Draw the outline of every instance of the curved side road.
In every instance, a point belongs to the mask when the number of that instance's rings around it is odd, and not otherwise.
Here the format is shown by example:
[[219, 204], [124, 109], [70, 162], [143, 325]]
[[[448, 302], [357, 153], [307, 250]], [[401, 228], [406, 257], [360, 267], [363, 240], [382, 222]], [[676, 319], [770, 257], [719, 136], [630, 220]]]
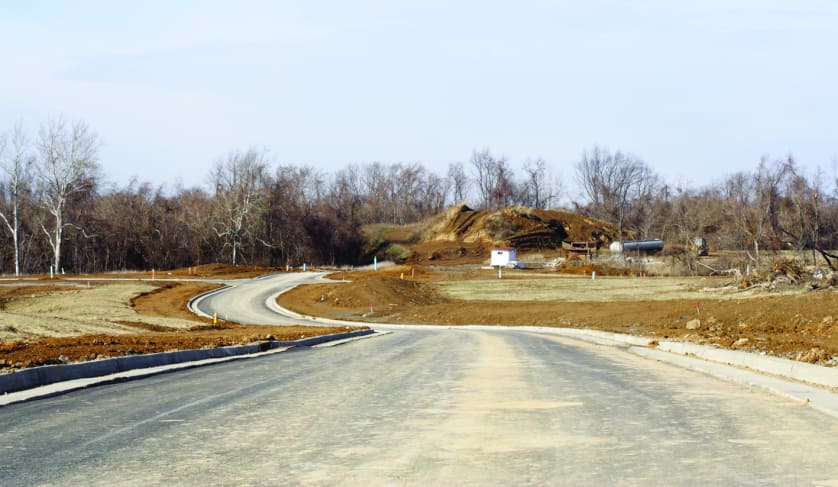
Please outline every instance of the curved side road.
[[[286, 273], [263, 276], [255, 279], [230, 282], [225, 288], [208, 292], [193, 299], [189, 304], [190, 310], [202, 316], [211, 317], [217, 312], [220, 319], [250, 324], [277, 325], [299, 325], [301, 320], [293, 314], [277, 312], [276, 308], [271, 305], [279, 295], [301, 284], [309, 284], [322, 280], [325, 273], [319, 272], [307, 272], [303, 273]], [[340, 322], [340, 325], [355, 325], [355, 323]], [[363, 322], [362, 326], [369, 326]]]

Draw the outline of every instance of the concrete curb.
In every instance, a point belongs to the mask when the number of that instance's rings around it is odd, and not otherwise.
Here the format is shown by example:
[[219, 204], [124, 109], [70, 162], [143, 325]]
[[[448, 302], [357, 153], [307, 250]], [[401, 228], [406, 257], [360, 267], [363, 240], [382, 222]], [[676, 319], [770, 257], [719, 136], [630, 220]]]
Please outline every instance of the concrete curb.
[[16, 392], [66, 381], [98, 377], [134, 370], [213, 359], [243, 356], [283, 347], [310, 347], [331, 341], [345, 340], [373, 334], [373, 329], [319, 336], [292, 341], [273, 341], [241, 346], [222, 347], [209, 349], [189, 350], [130, 356], [63, 365], [51, 365], [31, 368], [11, 373], [0, 375], [0, 394]]
[[778, 357], [750, 353], [732, 350], [722, 349], [683, 342], [664, 341], [659, 343], [657, 349], [678, 354], [693, 356], [711, 361], [750, 369], [765, 373], [832, 388], [838, 388], [838, 368], [825, 367]]
[[202, 300], [210, 296], [224, 291], [232, 287], [233, 286], [227, 285], [222, 286], [222, 287], [199, 294], [190, 299], [187, 303], [187, 309], [193, 313], [199, 316], [206, 318], [213, 318], [212, 316], [200, 311], [197, 306]]
[[722, 380], [760, 388], [818, 410], [831, 416], [838, 418], [838, 395], [826, 389], [800, 382], [792, 381], [785, 378], [768, 375], [734, 367], [726, 364], [696, 358], [692, 356], [678, 354], [645, 347], [639, 347], [631, 346], [628, 352], [647, 358], [664, 362], [703, 373]]

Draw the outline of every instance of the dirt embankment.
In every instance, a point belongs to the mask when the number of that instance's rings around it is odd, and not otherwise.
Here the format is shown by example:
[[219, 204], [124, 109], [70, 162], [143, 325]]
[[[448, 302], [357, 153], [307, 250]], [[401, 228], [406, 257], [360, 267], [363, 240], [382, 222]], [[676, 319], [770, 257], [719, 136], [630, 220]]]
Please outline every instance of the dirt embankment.
[[824, 365], [837, 365], [838, 349], [838, 294], [833, 291], [803, 292], [790, 295], [724, 299], [704, 298], [697, 311], [695, 301], [683, 299], [658, 301], [585, 302], [541, 301], [517, 301], [455, 300], [443, 295], [434, 283], [453, 277], [451, 272], [438, 272], [422, 269], [411, 280], [409, 266], [373, 273], [354, 273], [337, 277], [351, 279], [352, 284], [338, 283], [300, 287], [280, 297], [280, 304], [301, 313], [341, 319], [375, 322], [426, 323], [445, 325], [479, 324], [528, 325], [587, 328], [646, 336], [659, 339], [675, 339], [716, 345], [727, 348], [758, 352]]

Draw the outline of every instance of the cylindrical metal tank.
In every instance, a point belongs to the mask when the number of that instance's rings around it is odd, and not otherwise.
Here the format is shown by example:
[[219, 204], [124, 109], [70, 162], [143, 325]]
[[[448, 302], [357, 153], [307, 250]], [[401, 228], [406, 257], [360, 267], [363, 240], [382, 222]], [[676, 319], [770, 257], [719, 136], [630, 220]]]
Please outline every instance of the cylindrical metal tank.
[[620, 242], [613, 242], [609, 247], [612, 253], [622, 253], [623, 249], [627, 253], [636, 252], [647, 253], [655, 253], [661, 251], [664, 246], [664, 242], [659, 239], [650, 239], [648, 240], [625, 240], [621, 246]]

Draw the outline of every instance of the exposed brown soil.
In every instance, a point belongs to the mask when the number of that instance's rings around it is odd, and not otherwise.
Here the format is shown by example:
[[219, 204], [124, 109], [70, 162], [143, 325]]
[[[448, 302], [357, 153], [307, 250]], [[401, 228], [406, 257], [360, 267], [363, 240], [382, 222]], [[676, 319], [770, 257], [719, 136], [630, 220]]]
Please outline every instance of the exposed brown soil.
[[577, 275], [583, 275], [590, 276], [594, 271], [597, 276], [627, 276], [631, 274], [630, 269], [624, 268], [616, 268], [604, 265], [596, 264], [569, 265], [566, 263], [555, 270], [564, 274]]
[[217, 284], [198, 282], [193, 283], [187, 282], [173, 282], [162, 284], [157, 288], [147, 293], [143, 293], [131, 300], [131, 305], [138, 313], [153, 316], [170, 317], [212, 323], [210, 319], [199, 317], [188, 310], [186, 305], [191, 298], [219, 287]]
[[[200, 318], [188, 311], [185, 304], [195, 295], [219, 287], [215, 284], [192, 282], [175, 283], [165, 282], [156, 289], [132, 299], [131, 304], [138, 313], [147, 315], [179, 318], [195, 321], [195, 326], [185, 330], [143, 323], [121, 322], [120, 324], [135, 328], [137, 333], [130, 335], [88, 335], [72, 337], [46, 337], [26, 340], [0, 341], [0, 373], [22, 368], [130, 355], [188, 349], [211, 348], [273, 340], [284, 341], [348, 331], [347, 327], [267, 326], [230, 323], [212, 324], [212, 320]], [[239, 278], [265, 274], [265, 269], [213, 265], [198, 267], [198, 273], [185, 269], [173, 271], [170, 277]], [[9, 300], [63, 292], [68, 288], [57, 286], [23, 286], [12, 288], [0, 287], [0, 307]]]
[[385, 229], [381, 235], [386, 241], [396, 243], [410, 249], [411, 254], [403, 260], [408, 263], [431, 264], [470, 264], [488, 262], [491, 248], [499, 246], [510, 246], [522, 251], [535, 251], [558, 254], [563, 242], [598, 240], [604, 247], [616, 238], [617, 229], [609, 223], [562, 210], [545, 210], [520, 207], [511, 207], [499, 210], [474, 210], [465, 205], [461, 204], [418, 224]]
[[[693, 301], [652, 301], [595, 303], [510, 301], [459, 301], [442, 296], [433, 285], [436, 280], [452, 278], [450, 272], [443, 273], [415, 267], [415, 277], [410, 279], [410, 267], [398, 267], [371, 273], [353, 273], [334, 277], [351, 279], [352, 283], [317, 284], [298, 288], [280, 297], [280, 304], [301, 313], [340, 319], [374, 322], [425, 323], [445, 325], [481, 324], [492, 325], [530, 325], [587, 328], [652, 337], [658, 339], [673, 339], [712, 344], [727, 348], [760, 352], [825, 365], [838, 365], [832, 357], [838, 357], [838, 294], [831, 290], [804, 292], [790, 296], [771, 296], [743, 299], [702, 299], [699, 317]], [[700, 329], [687, 329], [687, 322], [700, 317]], [[462, 274], [457, 279], [470, 277]]]
[[[294, 327], [248, 326], [234, 324], [212, 325], [200, 325], [188, 330], [178, 330], [152, 325], [136, 323], [138, 333], [134, 335], [89, 335], [74, 337], [48, 337], [24, 341], [0, 341], [0, 369], [16, 369], [49, 364], [56, 364], [130, 355], [189, 349], [197, 349], [246, 344], [272, 340], [284, 341], [347, 331], [347, 327]], [[132, 323], [122, 323], [131, 327]]]
[[420, 241], [441, 240], [452, 242], [484, 242], [492, 244], [502, 243], [521, 249], [560, 248], [562, 241], [582, 241], [597, 239], [607, 243], [615, 239], [616, 229], [608, 223], [561, 210], [545, 210], [521, 207], [511, 207], [499, 210], [474, 210], [464, 205], [459, 205], [450, 209], [439, 218], [437, 222], [429, 222]]

